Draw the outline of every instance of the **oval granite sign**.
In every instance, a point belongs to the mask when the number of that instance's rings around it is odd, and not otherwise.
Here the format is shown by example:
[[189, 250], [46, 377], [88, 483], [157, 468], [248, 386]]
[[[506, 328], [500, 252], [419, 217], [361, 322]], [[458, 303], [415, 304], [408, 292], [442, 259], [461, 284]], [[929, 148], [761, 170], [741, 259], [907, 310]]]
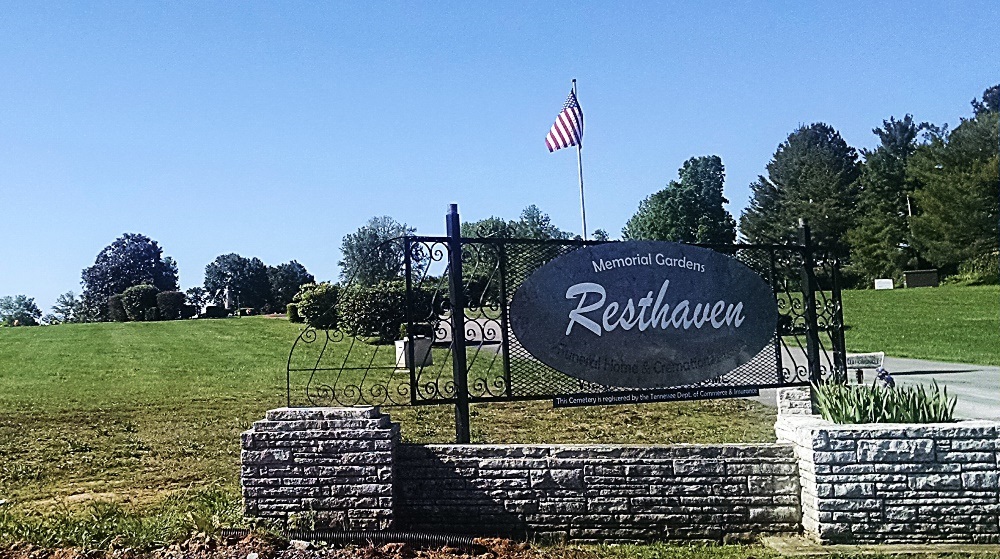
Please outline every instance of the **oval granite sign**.
[[749, 361], [773, 339], [779, 314], [771, 287], [756, 273], [735, 259], [705, 248], [659, 241], [632, 241], [584, 247], [557, 258], [536, 270], [517, 290], [510, 305], [510, 323], [517, 342], [540, 361], [572, 377], [611, 387], [654, 388], [693, 384], [719, 376]]

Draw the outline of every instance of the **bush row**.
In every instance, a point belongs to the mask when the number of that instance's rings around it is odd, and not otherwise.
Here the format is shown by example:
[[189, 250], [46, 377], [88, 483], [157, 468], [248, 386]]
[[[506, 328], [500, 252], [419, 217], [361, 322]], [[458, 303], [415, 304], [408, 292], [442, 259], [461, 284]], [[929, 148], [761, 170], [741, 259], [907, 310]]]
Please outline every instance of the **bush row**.
[[[376, 338], [381, 342], [388, 342], [399, 338], [401, 328], [407, 321], [407, 300], [405, 283], [401, 280], [379, 282], [372, 287], [352, 286], [344, 288], [328, 283], [303, 285], [288, 309], [289, 320], [301, 319], [314, 328], [327, 330], [338, 329], [350, 335]], [[434, 292], [428, 289], [414, 289], [411, 293], [412, 316], [419, 318], [420, 323], [430, 322], [445, 311], [446, 302], [440, 295], [436, 299]]]
[[190, 305], [185, 304], [185, 294], [178, 291], [165, 291], [161, 292], [153, 286], [146, 284], [141, 284], [127, 289], [121, 294], [109, 297], [108, 302], [109, 316], [111, 320], [119, 322], [132, 321], [144, 321], [173, 320], [192, 317], [197, 313], [197, 309]]

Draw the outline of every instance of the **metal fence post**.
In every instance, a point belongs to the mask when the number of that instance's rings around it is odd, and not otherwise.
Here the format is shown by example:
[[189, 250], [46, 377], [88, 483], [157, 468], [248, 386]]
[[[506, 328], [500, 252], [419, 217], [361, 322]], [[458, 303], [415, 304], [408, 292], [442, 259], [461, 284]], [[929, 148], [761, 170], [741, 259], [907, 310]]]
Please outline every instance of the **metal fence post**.
[[[410, 399], [411, 405], [416, 404], [418, 392], [414, 341], [413, 301], [412, 266], [413, 250], [410, 236], [404, 236], [402, 240], [403, 244], [405, 288], [405, 313], [406, 336], [401, 337], [405, 340], [404, 347], [404, 365], [408, 363], [408, 368], [410, 376]], [[399, 367], [398, 361], [395, 367]]]
[[499, 306], [501, 312], [500, 316], [501, 322], [501, 348], [504, 368], [505, 396], [510, 397], [512, 394], [512, 385], [510, 355], [510, 345], [508, 333], [509, 323], [509, 306], [507, 286], [508, 263], [507, 262], [506, 239], [498, 245], [498, 262], [499, 274], [500, 298]]
[[834, 258], [832, 262], [832, 287], [833, 291], [832, 296], [835, 306], [834, 321], [835, 329], [833, 337], [834, 351], [834, 365], [837, 370], [836, 375], [839, 383], [847, 384], [845, 328], [843, 313], [842, 295], [840, 281], [840, 263], [838, 258]]
[[821, 382], [818, 330], [815, 293], [816, 281], [814, 267], [814, 258], [812, 241], [809, 227], [805, 220], [800, 218], [798, 231], [803, 260], [801, 273], [806, 325], [807, 356], [810, 387], [810, 397], [813, 413], [818, 413], [818, 407], [817, 396], [813, 387]]
[[459, 212], [457, 204], [451, 204], [447, 215], [446, 224], [449, 252], [449, 290], [451, 309], [453, 376], [456, 395], [455, 407], [456, 429], [456, 443], [462, 444], [470, 442], [470, 422], [465, 334], [465, 295], [462, 274], [462, 249]]
[[[776, 383], [780, 385], [787, 381], [783, 371], [781, 350], [783, 341], [781, 336], [783, 335], [781, 318], [779, 313], [779, 320], [776, 329], [776, 333], [774, 347], [774, 351], [776, 367]], [[775, 256], [775, 248], [768, 249], [769, 259], [769, 280], [775, 299], [776, 306], [779, 302], [779, 289], [776, 269]]]

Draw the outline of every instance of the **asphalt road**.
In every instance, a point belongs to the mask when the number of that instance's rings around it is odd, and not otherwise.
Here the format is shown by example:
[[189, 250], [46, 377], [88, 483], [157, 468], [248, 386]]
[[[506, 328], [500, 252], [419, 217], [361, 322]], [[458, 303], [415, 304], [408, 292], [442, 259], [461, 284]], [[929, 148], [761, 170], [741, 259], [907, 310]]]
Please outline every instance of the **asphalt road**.
[[[957, 396], [956, 417], [966, 419], [987, 419], [1000, 420], [1000, 367], [963, 364], [890, 357], [886, 356], [884, 362], [885, 367], [895, 379], [897, 386], [912, 384], [929, 384], [934, 380], [941, 386], [947, 387], [948, 394]], [[754, 399], [771, 406], [776, 406], [776, 390], [761, 390], [760, 396]], [[864, 382], [869, 384], [876, 378], [873, 370], [867, 368], [864, 372]], [[854, 370], [848, 372], [850, 382], [855, 382]]]

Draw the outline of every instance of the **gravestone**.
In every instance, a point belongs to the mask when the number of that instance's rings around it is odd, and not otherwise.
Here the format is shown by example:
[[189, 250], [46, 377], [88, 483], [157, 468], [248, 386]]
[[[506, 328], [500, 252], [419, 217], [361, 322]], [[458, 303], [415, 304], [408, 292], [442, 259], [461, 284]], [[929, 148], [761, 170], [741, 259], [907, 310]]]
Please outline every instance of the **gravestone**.
[[938, 269], [931, 269], [929, 270], [913, 270], [904, 272], [904, 284], [906, 288], [923, 287], [937, 287], [939, 283]]

